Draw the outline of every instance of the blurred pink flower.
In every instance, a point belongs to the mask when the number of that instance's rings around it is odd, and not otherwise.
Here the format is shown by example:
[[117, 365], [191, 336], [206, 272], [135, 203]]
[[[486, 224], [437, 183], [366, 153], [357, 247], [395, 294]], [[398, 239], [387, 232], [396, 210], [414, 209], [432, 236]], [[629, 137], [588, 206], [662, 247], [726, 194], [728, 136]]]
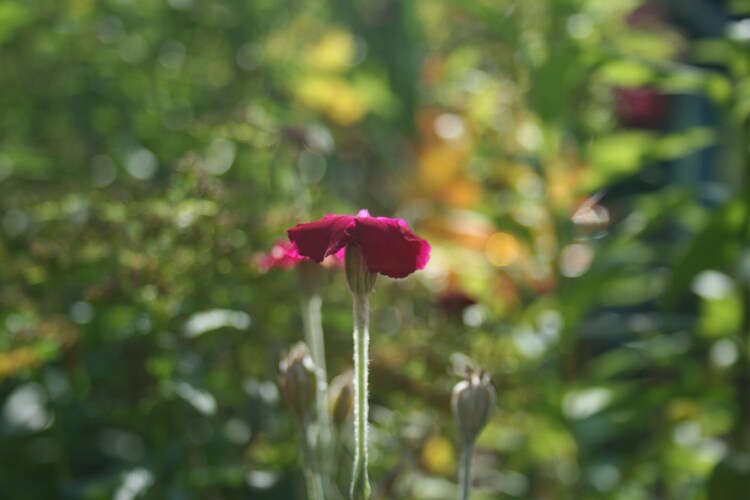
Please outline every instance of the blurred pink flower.
[[[256, 256], [256, 267], [262, 272], [267, 272], [272, 269], [276, 268], [281, 269], [289, 269], [296, 268], [302, 260], [310, 260], [309, 258], [300, 254], [295, 244], [285, 240], [281, 240], [272, 246], [271, 250], [267, 253]], [[335, 267], [343, 267], [344, 257], [344, 248], [332, 255], [325, 263]]]
[[256, 257], [256, 265], [261, 272], [266, 272], [273, 268], [288, 269], [296, 267], [300, 261], [304, 259], [298, 252], [295, 245], [287, 241], [282, 240], [273, 245], [271, 249], [268, 253], [260, 255]]
[[647, 0], [631, 11], [626, 17], [626, 21], [631, 27], [646, 29], [657, 29], [665, 27], [669, 17], [669, 13], [667, 9], [657, 1], [653, 0]]
[[628, 127], [658, 129], [664, 127], [668, 115], [669, 97], [650, 87], [640, 87], [638, 88], [618, 88], [615, 92], [617, 116], [624, 125]]
[[319, 221], [299, 225], [287, 231], [289, 238], [298, 250], [299, 254], [320, 263], [325, 257], [338, 253], [349, 244], [356, 246], [360, 251], [369, 271], [373, 273], [380, 273], [393, 278], [402, 278], [416, 271], [424, 268], [429, 260], [431, 247], [428, 242], [413, 233], [404, 220], [381, 217], [371, 217], [367, 210], [361, 210], [357, 216], [329, 214]]

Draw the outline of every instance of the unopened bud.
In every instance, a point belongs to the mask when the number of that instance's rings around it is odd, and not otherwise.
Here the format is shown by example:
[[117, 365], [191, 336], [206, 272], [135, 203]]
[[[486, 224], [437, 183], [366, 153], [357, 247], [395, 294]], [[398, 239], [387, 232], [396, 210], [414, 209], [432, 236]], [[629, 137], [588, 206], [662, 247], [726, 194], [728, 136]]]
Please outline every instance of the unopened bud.
[[332, 415], [332, 419], [336, 426], [341, 426], [346, 422], [352, 412], [353, 406], [353, 375], [350, 370], [335, 377], [332, 381], [330, 387], [330, 410]]
[[367, 295], [373, 290], [377, 276], [378, 275], [369, 271], [359, 248], [354, 245], [350, 244], [346, 246], [345, 267], [347, 281], [350, 291], [355, 295]]
[[452, 394], [452, 412], [465, 443], [472, 443], [487, 423], [495, 405], [496, 395], [489, 376], [483, 369], [477, 373], [467, 367], [467, 378], [455, 385]]
[[281, 373], [280, 386], [285, 399], [291, 410], [296, 417], [303, 419], [309, 416], [314, 408], [316, 399], [317, 381], [313, 362], [306, 344], [301, 342], [294, 345], [290, 352], [281, 360], [280, 367]]

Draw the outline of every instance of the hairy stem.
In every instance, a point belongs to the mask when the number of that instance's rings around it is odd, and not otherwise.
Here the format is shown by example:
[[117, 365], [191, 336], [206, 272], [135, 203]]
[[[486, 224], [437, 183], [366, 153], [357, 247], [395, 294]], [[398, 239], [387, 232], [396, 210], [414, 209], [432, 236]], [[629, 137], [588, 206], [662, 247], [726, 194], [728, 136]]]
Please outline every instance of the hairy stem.
[[323, 476], [327, 491], [332, 495], [333, 483], [332, 477], [333, 473], [332, 456], [333, 451], [330, 414], [328, 408], [327, 385], [328, 381], [325, 354], [325, 345], [322, 324], [322, 317], [321, 312], [322, 300], [319, 294], [304, 294], [301, 305], [304, 330], [306, 342], [310, 346], [311, 356], [315, 365], [317, 383], [316, 404], [317, 426], [317, 433], [313, 441], [316, 445], [317, 452], [321, 462], [321, 467], [319, 471]]
[[306, 483], [307, 493], [309, 500], [325, 500], [326, 498], [324, 494], [322, 476], [320, 472], [320, 463], [314, 449], [313, 441], [308, 420], [301, 423], [301, 430], [304, 456], [305, 460], [303, 467]]
[[355, 410], [355, 457], [350, 494], [351, 499], [365, 499], [369, 497], [370, 489], [367, 471], [367, 434], [368, 412], [368, 354], [369, 332], [369, 295], [353, 293], [354, 339], [354, 362], [355, 376], [354, 380]]
[[467, 500], [470, 498], [471, 478], [471, 466], [474, 446], [473, 442], [465, 441], [463, 447], [461, 460], [460, 479], [459, 500]]

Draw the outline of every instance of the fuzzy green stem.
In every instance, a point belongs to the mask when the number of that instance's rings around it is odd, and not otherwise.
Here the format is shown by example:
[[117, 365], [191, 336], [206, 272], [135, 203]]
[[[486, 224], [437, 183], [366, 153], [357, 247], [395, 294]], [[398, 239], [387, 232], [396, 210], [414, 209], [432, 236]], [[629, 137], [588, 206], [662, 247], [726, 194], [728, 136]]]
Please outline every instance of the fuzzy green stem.
[[333, 479], [334, 471], [333, 458], [334, 446], [333, 442], [331, 417], [328, 407], [328, 381], [325, 354], [325, 345], [322, 324], [322, 299], [318, 293], [304, 293], [301, 304], [303, 323], [306, 342], [310, 346], [311, 354], [316, 370], [317, 388], [316, 399], [317, 433], [314, 441], [321, 464], [319, 471], [322, 475], [325, 486], [325, 490], [328, 494], [325, 498], [333, 498], [339, 495]]
[[304, 330], [306, 341], [310, 347], [312, 360], [316, 368], [316, 374], [318, 390], [316, 396], [316, 406], [317, 416], [320, 428], [319, 444], [325, 448], [330, 443], [331, 429], [330, 415], [327, 406], [327, 390], [328, 381], [325, 354], [325, 345], [322, 326], [321, 306], [323, 301], [319, 295], [314, 294], [303, 298], [302, 307], [302, 314]]
[[306, 418], [301, 424], [301, 428], [303, 447], [305, 462], [303, 467], [306, 483], [308, 500], [325, 500], [326, 498], [324, 494], [322, 476], [320, 470], [320, 463], [314, 449], [312, 444], [313, 440], [309, 431], [310, 429], [309, 422]]
[[362, 293], [353, 293], [354, 339], [354, 365], [355, 373], [354, 384], [355, 406], [355, 458], [349, 498], [358, 500], [367, 499], [370, 494], [370, 488], [367, 471], [367, 444], [368, 404], [368, 354], [369, 332], [369, 295]]
[[473, 442], [465, 441], [463, 447], [460, 474], [460, 479], [459, 500], [467, 500], [470, 498], [471, 480], [471, 466], [474, 446]]
[[325, 346], [322, 327], [321, 309], [322, 301], [320, 295], [311, 295], [304, 298], [302, 306], [303, 310], [303, 319], [306, 341], [310, 347], [311, 352], [311, 356], [316, 367], [316, 373], [319, 379], [318, 383], [322, 393], [325, 394], [327, 383], [327, 379], [325, 353]]

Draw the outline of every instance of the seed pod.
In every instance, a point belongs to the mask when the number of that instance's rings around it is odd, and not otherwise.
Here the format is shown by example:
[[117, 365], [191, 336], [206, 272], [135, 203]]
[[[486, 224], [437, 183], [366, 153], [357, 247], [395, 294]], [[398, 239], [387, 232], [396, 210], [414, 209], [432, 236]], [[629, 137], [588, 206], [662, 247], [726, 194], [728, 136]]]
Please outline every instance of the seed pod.
[[455, 385], [452, 394], [452, 410], [462, 437], [465, 443], [473, 443], [478, 435], [487, 423], [495, 405], [496, 393], [489, 376], [484, 370], [476, 372], [467, 367], [467, 378]]
[[333, 422], [337, 427], [343, 425], [352, 413], [353, 405], [353, 373], [349, 370], [335, 377], [331, 383], [330, 388], [330, 409]]
[[293, 414], [297, 417], [304, 420], [311, 415], [315, 405], [317, 385], [315, 367], [306, 344], [301, 342], [294, 345], [291, 350], [280, 362], [281, 377], [280, 384], [283, 395]]

